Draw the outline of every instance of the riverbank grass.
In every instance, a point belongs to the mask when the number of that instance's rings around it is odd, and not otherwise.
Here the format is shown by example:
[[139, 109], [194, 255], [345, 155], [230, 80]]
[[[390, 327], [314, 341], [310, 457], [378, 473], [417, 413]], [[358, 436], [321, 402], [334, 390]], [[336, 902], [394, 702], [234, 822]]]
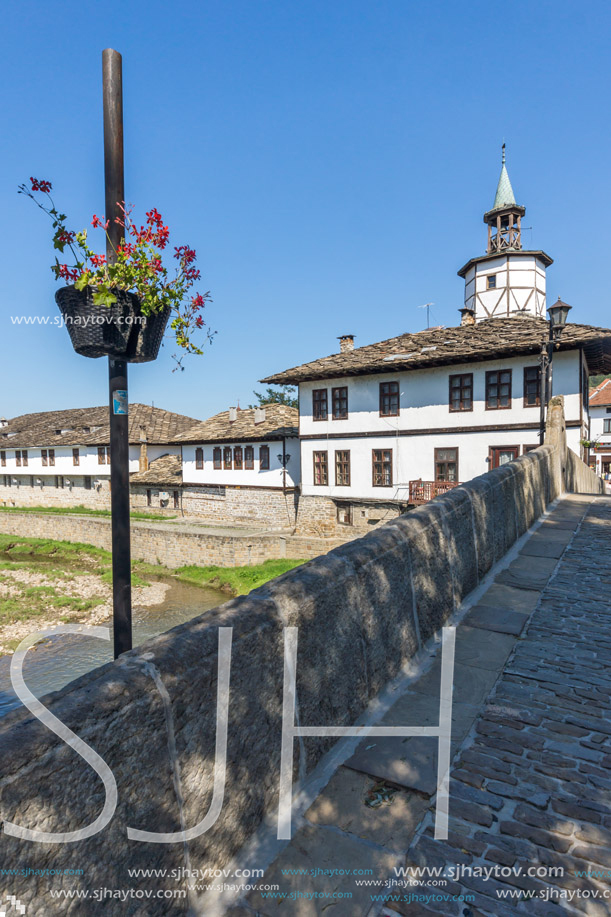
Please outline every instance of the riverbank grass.
[[258, 565], [236, 567], [232, 568], [213, 566], [185, 566], [175, 570], [175, 575], [179, 580], [196, 585], [204, 585], [218, 588], [235, 596], [244, 595], [282, 574], [305, 562], [303, 559], [270, 559]]

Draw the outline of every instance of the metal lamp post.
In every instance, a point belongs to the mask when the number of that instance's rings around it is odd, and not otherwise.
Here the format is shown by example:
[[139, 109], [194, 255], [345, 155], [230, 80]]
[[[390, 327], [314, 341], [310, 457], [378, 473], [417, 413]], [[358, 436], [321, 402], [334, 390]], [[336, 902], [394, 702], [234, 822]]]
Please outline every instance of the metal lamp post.
[[540, 444], [544, 444], [545, 432], [545, 416], [546, 406], [552, 395], [552, 384], [553, 356], [554, 348], [560, 337], [567, 322], [568, 314], [572, 307], [558, 298], [557, 302], [547, 310], [550, 316], [549, 325], [549, 335], [547, 341], [543, 341], [539, 358], [540, 374], [540, 431], [539, 436]]
[[[114, 658], [132, 648], [131, 565], [129, 484], [129, 434], [127, 364], [126, 360], [109, 357], [109, 406], [110, 428], [112, 545]], [[125, 199], [124, 186], [122, 69], [122, 56], [114, 49], [105, 49], [102, 54], [103, 72], [104, 167], [105, 173], [105, 218], [108, 222], [107, 260], [112, 263], [116, 258], [116, 250], [124, 237], [124, 227], [116, 222], [117, 218], [123, 220], [122, 206]]]

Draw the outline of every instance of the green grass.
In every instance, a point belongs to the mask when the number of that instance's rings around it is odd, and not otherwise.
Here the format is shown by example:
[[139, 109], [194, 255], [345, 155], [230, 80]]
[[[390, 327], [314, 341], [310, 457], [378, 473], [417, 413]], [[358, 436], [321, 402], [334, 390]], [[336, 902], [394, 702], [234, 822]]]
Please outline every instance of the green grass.
[[[107, 517], [111, 517], [111, 511], [103, 509], [90, 509], [82, 505], [78, 505], [73, 507], [56, 507], [38, 506], [16, 507], [0, 506], [0, 512], [17, 513], [39, 513], [61, 515], [67, 515], [74, 514]], [[165, 515], [136, 511], [130, 513], [131, 518], [135, 520], [156, 521], [165, 521], [177, 518], [175, 515]]]
[[232, 568], [212, 566], [201, 567], [197, 566], [184, 566], [175, 571], [176, 578], [181, 581], [197, 585], [204, 585], [229, 590], [235, 595], [244, 595], [267, 582], [305, 562], [297, 559], [273, 559], [258, 565], [237, 567]]

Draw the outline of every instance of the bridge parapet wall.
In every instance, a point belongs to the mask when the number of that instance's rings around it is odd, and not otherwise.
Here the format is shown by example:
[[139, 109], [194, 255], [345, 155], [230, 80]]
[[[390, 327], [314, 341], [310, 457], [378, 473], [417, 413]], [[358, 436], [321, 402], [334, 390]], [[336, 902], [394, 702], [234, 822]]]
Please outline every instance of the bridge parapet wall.
[[[27, 917], [42, 917], [54, 912], [49, 897], [50, 877], [6, 876], [7, 869], [48, 868], [83, 869], [83, 876], [55, 877], [55, 888], [95, 889], [99, 887], [161, 890], [180, 886], [162, 877], [131, 878], [126, 868], [179, 870], [185, 866], [183, 845], [139, 843], [127, 839], [127, 826], [150, 831], [179, 831], [180, 819], [168, 756], [164, 706], [153, 682], [143, 669], [141, 654], [147, 654], [161, 674], [171, 700], [187, 827], [198, 824], [210, 807], [214, 775], [218, 628], [233, 627], [225, 803], [214, 827], [189, 843], [192, 867], [219, 867], [227, 863], [265, 818], [277, 810], [281, 743], [284, 627], [298, 626], [297, 698], [301, 726], [353, 724], [372, 699], [445, 621], [485, 574], [564, 490], [601, 492], [602, 483], [563, 445], [561, 423], [550, 442], [516, 461], [492, 471], [395, 520], [360, 539], [341, 546], [262, 587], [170, 631], [114, 662], [85, 676], [45, 700], [49, 709], [103, 757], [117, 780], [118, 806], [109, 826], [91, 838], [62, 846], [32, 843], [2, 834], [0, 842], [6, 889], [28, 905]], [[98, 817], [104, 800], [101, 781], [91, 767], [25, 711], [7, 716], [0, 728], [1, 765], [0, 804], [2, 818], [30, 828], [48, 831], [74, 831]], [[110, 900], [71, 902], [70, 914], [142, 915], [141, 904]], [[309, 774], [333, 739], [305, 738], [301, 770]], [[147, 900], [146, 916], [187, 913], [187, 901]], [[300, 771], [297, 750], [294, 771], [296, 781]]]

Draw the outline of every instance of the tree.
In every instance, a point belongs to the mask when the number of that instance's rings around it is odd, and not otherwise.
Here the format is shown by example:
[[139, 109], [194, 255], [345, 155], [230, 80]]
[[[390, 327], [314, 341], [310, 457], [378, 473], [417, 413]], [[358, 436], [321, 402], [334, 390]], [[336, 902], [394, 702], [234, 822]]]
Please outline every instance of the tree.
[[256, 392], [252, 392], [258, 400], [258, 405], [249, 405], [250, 408], [272, 404], [281, 404], [296, 408], [298, 407], [297, 391], [295, 386], [285, 384], [273, 388], [269, 386], [264, 393]]
[[600, 374], [594, 375], [589, 377], [589, 381], [590, 389], [597, 387], [602, 381], [611, 377], [609, 374]]

